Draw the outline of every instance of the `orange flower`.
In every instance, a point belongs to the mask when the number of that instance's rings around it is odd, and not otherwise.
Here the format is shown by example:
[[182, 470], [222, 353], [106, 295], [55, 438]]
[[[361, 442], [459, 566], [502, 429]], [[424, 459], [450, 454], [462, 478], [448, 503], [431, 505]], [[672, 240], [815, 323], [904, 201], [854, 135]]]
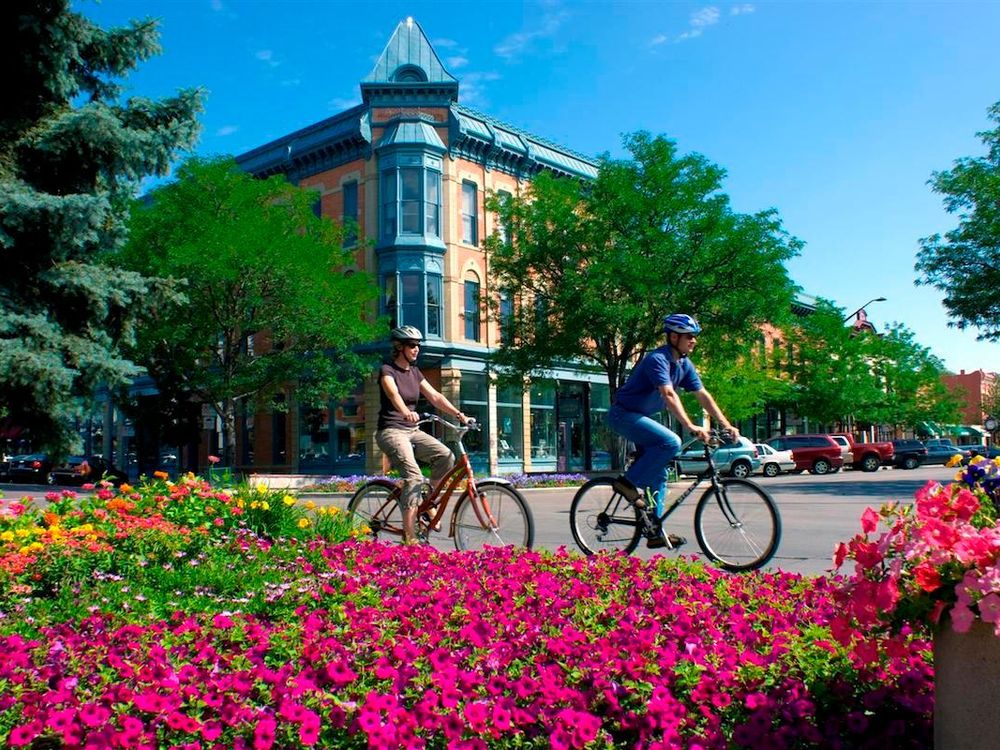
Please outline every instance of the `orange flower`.
[[162, 471], [154, 471], [153, 474], [154, 478], [159, 479], [165, 480], [169, 478], [169, 473]]

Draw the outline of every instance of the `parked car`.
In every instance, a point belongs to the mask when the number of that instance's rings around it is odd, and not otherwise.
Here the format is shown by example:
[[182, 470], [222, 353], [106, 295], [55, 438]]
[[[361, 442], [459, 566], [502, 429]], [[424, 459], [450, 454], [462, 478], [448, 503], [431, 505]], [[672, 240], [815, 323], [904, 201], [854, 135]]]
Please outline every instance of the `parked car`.
[[962, 455], [964, 459], [968, 458], [968, 454], [950, 441], [934, 440], [930, 440], [923, 442], [928, 452], [922, 463], [928, 465], [946, 464], [956, 455]]
[[15, 457], [5, 454], [0, 457], [0, 481], [7, 482], [5, 481], [10, 481], [10, 472], [11, 460]]
[[990, 459], [1000, 457], [1000, 449], [995, 446], [987, 446], [980, 444], [973, 444], [969, 445], [963, 445], [957, 446], [957, 450], [962, 453], [962, 464], [967, 465], [972, 458], [976, 456], [981, 456]]
[[24, 483], [44, 484], [48, 473], [51, 468], [51, 461], [48, 455], [43, 453], [37, 453], [12, 457], [9, 471], [10, 481]]
[[840, 469], [843, 465], [842, 449], [828, 434], [801, 434], [777, 436], [767, 441], [775, 450], [791, 450], [796, 466], [795, 471], [802, 471], [807, 470], [816, 475], [823, 475]]
[[792, 471], [797, 467], [791, 450], [784, 450], [780, 451], [765, 443], [758, 443], [754, 445], [756, 446], [761, 462], [760, 471], [766, 476], [771, 477], [776, 476], [781, 473]]
[[842, 454], [845, 444], [849, 452], [844, 456], [845, 464], [853, 469], [868, 472], [876, 471], [882, 466], [892, 466], [894, 458], [894, 450], [891, 442], [857, 442], [850, 433], [835, 433], [830, 436], [842, 446]]
[[49, 485], [80, 485], [88, 483], [95, 483], [106, 479], [116, 486], [122, 485], [127, 479], [126, 473], [100, 456], [95, 455], [89, 456], [78, 455], [68, 457], [65, 461], [54, 467], [48, 472], [46, 480]]
[[[719, 472], [743, 479], [760, 468], [760, 459], [756, 448], [748, 438], [741, 436], [738, 441], [720, 446], [713, 455], [713, 459]], [[694, 439], [683, 445], [680, 454], [675, 458], [678, 474], [697, 474], [705, 470], [704, 445], [700, 440]]]
[[913, 439], [897, 439], [892, 441], [894, 452], [894, 466], [898, 468], [909, 469], [915, 469], [921, 465], [927, 457], [928, 453], [928, 449], [920, 441]]

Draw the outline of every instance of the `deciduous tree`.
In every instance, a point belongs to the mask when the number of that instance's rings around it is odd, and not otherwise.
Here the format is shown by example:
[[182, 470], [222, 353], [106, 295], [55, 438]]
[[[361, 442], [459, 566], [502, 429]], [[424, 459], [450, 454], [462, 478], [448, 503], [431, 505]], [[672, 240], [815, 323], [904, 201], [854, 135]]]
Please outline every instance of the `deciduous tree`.
[[156, 24], [149, 20], [105, 31], [70, 9], [67, 0], [10, 0], [0, 11], [0, 59], [8, 83], [0, 116], [0, 409], [21, 426], [30, 428], [37, 445], [58, 448], [70, 440], [70, 416], [77, 397], [89, 395], [97, 383], [122, 383], [139, 371], [122, 353], [146, 312], [161, 303], [170, 287], [155, 284], [145, 269], [110, 274], [94, 259], [123, 243], [129, 203], [141, 178], [165, 174], [177, 153], [195, 143], [201, 96], [193, 89], [159, 101], [135, 98], [122, 102], [119, 79], [158, 51]]
[[977, 328], [979, 340], [1000, 341], [1000, 101], [989, 108], [989, 118], [997, 127], [978, 134], [987, 148], [986, 156], [959, 158], [950, 170], [934, 173], [930, 182], [934, 190], [944, 196], [945, 207], [949, 213], [958, 215], [958, 226], [943, 235], [935, 234], [921, 240], [916, 266], [919, 276], [916, 283], [932, 285], [945, 293], [944, 303], [956, 327], [963, 329], [969, 327]]
[[[701, 346], [735, 362], [752, 351], [762, 323], [781, 319], [787, 314], [793, 289], [783, 264], [797, 253], [801, 244], [784, 231], [775, 210], [743, 215], [733, 210], [721, 187], [725, 171], [698, 154], [679, 155], [675, 142], [641, 132], [623, 139], [629, 157], [623, 159], [601, 158], [598, 177], [591, 183], [539, 174], [522, 195], [490, 201], [508, 233], [488, 238], [489, 262], [500, 286], [516, 299], [512, 310], [503, 310], [504, 342], [496, 358], [499, 366], [521, 373], [541, 372], [562, 361], [593, 366], [606, 374], [612, 396], [623, 383], [631, 365], [662, 340], [662, 318], [677, 310], [697, 315], [705, 329]], [[750, 403], [754, 398], [724, 389], [723, 407]], [[748, 387], [757, 388], [757, 378], [747, 378]]]
[[[212, 405], [223, 420], [227, 463], [232, 466], [236, 419], [240, 405], [267, 404], [289, 381], [296, 381], [296, 397], [306, 404], [348, 394], [370, 365], [352, 350], [355, 345], [375, 339], [379, 332], [368, 314], [377, 287], [367, 274], [353, 270], [353, 253], [342, 249], [340, 227], [313, 212], [316, 194], [291, 185], [280, 176], [258, 180], [239, 169], [231, 158], [191, 159], [179, 168], [176, 180], [159, 188], [133, 207], [128, 245], [111, 260], [120, 266], [183, 281], [186, 303], [162, 308], [153, 321], [140, 332], [136, 355], [162, 389], [181, 405], [187, 397]], [[282, 408], [280, 401], [269, 406]]]

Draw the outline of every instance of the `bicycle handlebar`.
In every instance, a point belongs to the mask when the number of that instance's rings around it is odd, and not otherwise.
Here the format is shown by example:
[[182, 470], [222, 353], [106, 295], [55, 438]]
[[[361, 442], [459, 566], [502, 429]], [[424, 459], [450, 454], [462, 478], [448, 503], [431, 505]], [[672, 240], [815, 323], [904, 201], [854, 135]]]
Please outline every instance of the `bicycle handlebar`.
[[473, 418], [467, 418], [467, 422], [463, 425], [457, 425], [437, 415], [430, 413], [420, 413], [420, 420], [417, 424], [436, 422], [441, 424], [457, 432], [479, 431], [481, 428], [477, 421]]

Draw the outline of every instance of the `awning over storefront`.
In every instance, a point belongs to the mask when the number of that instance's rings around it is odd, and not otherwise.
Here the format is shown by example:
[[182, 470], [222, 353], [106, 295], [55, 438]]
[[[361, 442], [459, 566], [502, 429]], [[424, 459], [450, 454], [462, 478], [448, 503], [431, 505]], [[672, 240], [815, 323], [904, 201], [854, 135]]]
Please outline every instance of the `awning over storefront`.
[[936, 437], [941, 435], [943, 431], [940, 425], [930, 421], [924, 421], [916, 423], [915, 430], [916, 434], [925, 437]]
[[945, 432], [954, 437], [963, 439], [967, 438], [978, 439], [985, 437], [986, 433], [979, 427], [972, 425], [945, 425]]

